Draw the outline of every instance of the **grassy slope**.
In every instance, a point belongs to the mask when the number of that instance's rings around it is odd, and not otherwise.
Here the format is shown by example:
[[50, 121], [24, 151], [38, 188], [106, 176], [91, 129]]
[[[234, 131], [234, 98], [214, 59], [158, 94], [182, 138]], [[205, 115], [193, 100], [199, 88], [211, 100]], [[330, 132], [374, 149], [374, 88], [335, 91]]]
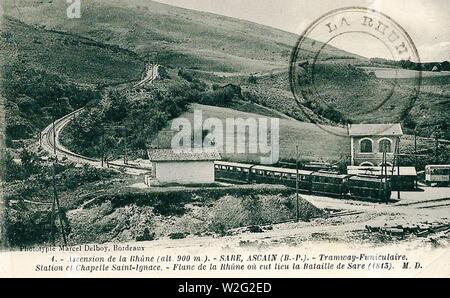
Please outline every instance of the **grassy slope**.
[[[346, 132], [345, 128], [339, 128], [331, 126], [326, 126], [326, 131], [320, 127], [314, 124], [301, 122], [287, 118], [280, 118], [280, 159], [287, 160], [295, 159], [296, 151], [295, 145], [299, 145], [300, 160], [318, 161], [320, 160], [334, 162], [350, 157], [350, 138], [341, 136]], [[220, 118], [224, 124], [227, 118], [240, 118], [244, 119], [253, 118], [257, 118], [278, 117], [275, 115], [265, 114], [261, 111], [257, 114], [225, 108], [196, 104], [192, 104], [189, 111], [180, 116], [190, 120], [191, 126], [193, 122], [193, 111], [198, 110], [202, 111], [203, 121], [208, 117]], [[260, 163], [259, 155], [251, 154], [232, 154], [226, 153], [221, 155], [226, 159], [243, 162]], [[163, 147], [169, 147], [173, 133], [170, 130], [169, 124], [158, 136], [153, 143], [154, 146]], [[410, 135], [404, 135], [401, 140], [401, 147], [403, 152], [413, 152], [414, 144], [414, 138]], [[434, 142], [431, 142], [418, 137], [418, 149], [432, 148]], [[338, 135], [331, 134], [329, 131], [335, 131]]]
[[[143, 61], [133, 52], [114, 46], [105, 45], [89, 39], [70, 34], [45, 30], [41, 28], [27, 25], [11, 17], [5, 17], [3, 21], [0, 39], [0, 48], [2, 80], [2, 94], [5, 98], [6, 117], [8, 121], [7, 140], [30, 137], [49, 123], [52, 117], [60, 117], [72, 110], [84, 105], [91, 100], [95, 99], [95, 86], [115, 84], [123, 82], [139, 80], [144, 66]], [[57, 101], [60, 105], [58, 110], [50, 109]], [[93, 90], [90, 93], [82, 90]]]
[[[41, 3], [29, 0], [20, 1], [16, 10], [12, 5], [12, 0], [8, 0], [5, 9], [7, 14], [18, 16], [28, 23], [38, 24], [47, 28], [76, 33], [93, 39], [133, 50], [145, 57], [155, 52], [159, 53], [160, 62], [174, 66], [202, 70], [206, 78], [211, 78], [211, 73], [226, 73], [235, 75], [234, 77], [224, 76], [215, 78], [219, 83], [234, 82], [245, 86], [262, 98], [261, 103], [283, 112], [291, 111], [288, 115], [301, 120], [306, 120], [294, 102], [289, 90], [287, 69], [290, 52], [297, 38], [295, 35], [272, 28], [232, 18], [174, 7], [150, 1], [130, 0], [132, 1], [88, 0], [83, 2], [82, 18], [77, 20], [68, 20], [65, 13], [66, 6], [65, 2], [45, 1]], [[381, 101], [390, 90], [391, 81], [373, 78], [363, 81], [348, 77], [343, 80], [341, 75], [346, 71], [338, 70], [334, 72], [331, 84], [327, 77], [316, 78], [327, 103], [348, 115], [353, 116], [364, 107], [373, 106]], [[368, 116], [364, 115], [359, 118], [365, 122], [387, 122], [398, 121], [397, 117], [399, 108], [405, 101], [403, 88], [410, 88], [400, 81], [401, 88], [382, 108]], [[338, 63], [344, 67], [349, 64], [363, 63], [367, 60], [331, 47], [326, 47], [318, 59], [326, 62], [323, 73], [331, 73], [329, 68]], [[427, 92], [418, 100], [417, 107], [428, 106], [416, 112], [416, 116], [425, 110], [430, 112], [426, 117], [443, 117], [441, 105], [426, 105], [430, 97]], [[266, 73], [277, 72], [272, 76], [264, 76], [256, 86], [246, 83], [247, 75], [255, 72]], [[446, 98], [433, 93], [431, 102], [441, 102]], [[444, 82], [437, 87], [433, 85], [432, 89], [444, 90], [448, 83]], [[313, 53], [315, 47], [320, 47], [320, 42], [308, 49]], [[428, 81], [424, 80], [425, 90], [429, 89]], [[345, 57], [353, 57], [353, 59], [340, 59]]]
[[[17, 2], [18, 10], [12, 4], [12, 0], [8, 0], [5, 9], [6, 13], [17, 16], [27, 23], [42, 25], [49, 29], [55, 29], [79, 34], [99, 41], [118, 45], [144, 55], [158, 51], [161, 63], [178, 67], [195, 68], [209, 71], [242, 73], [265, 72], [274, 69], [287, 68], [292, 48], [297, 39], [296, 35], [272, 28], [232, 18], [170, 6], [150, 1], [133, 0], [129, 1], [95, 0], [84, 0], [82, 6], [82, 19], [68, 20], [66, 16], [66, 2], [57, 1], [40, 3], [30, 0]], [[358, 56], [341, 51], [331, 47], [325, 47], [322, 57], [353, 57], [360, 60]], [[309, 49], [314, 52], [314, 47], [320, 47], [321, 43], [317, 43]]]
[[5, 46], [2, 52], [9, 57], [5, 64], [10, 66], [14, 63], [20, 63], [26, 67], [57, 75], [70, 81], [82, 84], [110, 84], [133, 80], [139, 80], [145, 64], [132, 52], [121, 49], [116, 46], [108, 46], [89, 39], [70, 34], [49, 31], [24, 24], [16, 19], [6, 18], [3, 27], [2, 42]]
[[[345, 152], [349, 152], [350, 148], [350, 143], [348, 138], [336, 136], [325, 131], [313, 124], [301, 122], [289, 119], [280, 119], [280, 158], [285, 159], [295, 158], [295, 145], [299, 145], [299, 152], [302, 159], [307, 160], [339, 160], [345, 157]], [[190, 111], [181, 116], [187, 118], [192, 122], [194, 110], [201, 110], [203, 115], [203, 121], [208, 117], [214, 117], [223, 120], [223, 124], [227, 118], [266, 118], [257, 114], [242, 112], [230, 109], [196, 104], [192, 104]], [[245, 162], [259, 162], [259, 156], [254, 154], [231, 154], [227, 153], [223, 155], [225, 159], [228, 159]], [[165, 147], [169, 146], [172, 134], [169, 126], [164, 132], [160, 133], [159, 137], [155, 140], [154, 145]], [[336, 130], [341, 133], [345, 133], [345, 129], [331, 128]]]

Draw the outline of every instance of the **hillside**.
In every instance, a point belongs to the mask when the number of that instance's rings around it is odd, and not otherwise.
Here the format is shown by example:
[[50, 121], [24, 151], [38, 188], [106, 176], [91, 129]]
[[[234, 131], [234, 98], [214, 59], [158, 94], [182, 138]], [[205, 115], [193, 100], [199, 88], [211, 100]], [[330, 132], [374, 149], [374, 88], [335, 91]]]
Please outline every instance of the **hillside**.
[[58, 118], [72, 111], [100, 98], [98, 86], [114, 84], [131, 81], [139, 79], [144, 65], [136, 54], [118, 47], [106, 45], [78, 36], [59, 32], [49, 31], [25, 24], [15, 19], [8, 17], [3, 20], [3, 25], [0, 38], [0, 50], [2, 73], [1, 83], [6, 115], [5, 137], [7, 145], [12, 146], [14, 140], [27, 139], [33, 137], [54, 118]]
[[[296, 152], [296, 145], [299, 145], [299, 157], [301, 162], [316, 161], [322, 161], [335, 163], [338, 162], [344, 163], [349, 162], [350, 156], [350, 137], [343, 137], [347, 129], [330, 126], [326, 126], [322, 128], [315, 124], [296, 121], [288, 118], [280, 118], [279, 134], [280, 134], [280, 161], [291, 161], [295, 160]], [[203, 120], [210, 117], [221, 119], [224, 124], [227, 118], [240, 118], [244, 119], [253, 118], [261, 118], [274, 117], [274, 115], [264, 115], [240, 111], [228, 108], [210, 106], [198, 104], [192, 104], [187, 112], [183, 113], [180, 117], [188, 118], [192, 126], [193, 121], [193, 114], [194, 110], [202, 110]], [[256, 154], [249, 154], [231, 153], [223, 152], [222, 157], [226, 160], [237, 161], [251, 163], [260, 163], [260, 155]], [[169, 147], [172, 139], [173, 133], [170, 129], [171, 123], [157, 135], [152, 145], [158, 147]], [[407, 166], [411, 166], [416, 165], [419, 169], [423, 169], [425, 164], [433, 163], [434, 159], [434, 155], [426, 157], [421, 157], [418, 163], [414, 158], [402, 158], [401, 164]], [[414, 137], [410, 135], [404, 135], [401, 139], [401, 152], [414, 152]], [[417, 140], [417, 146], [418, 150], [430, 148], [434, 147], [434, 141], [418, 137]], [[443, 147], [442, 150], [442, 159], [448, 158]], [[235, 131], [235, 137], [244, 137]], [[245, 143], [247, 148], [249, 143], [247, 138]], [[337, 134], [330, 134], [329, 131], [335, 132]]]
[[[396, 80], [380, 78], [360, 70], [357, 66], [371, 66], [369, 60], [329, 46], [325, 47], [317, 59], [315, 83], [321, 94], [320, 98], [307, 98], [300, 108], [294, 100], [289, 87], [288, 67], [291, 50], [298, 37], [293, 34], [269, 27], [237, 19], [175, 7], [150, 1], [136, 0], [127, 1], [83, 0], [81, 19], [68, 20], [66, 14], [67, 3], [56, 1], [39, 1], [25, 0], [15, 4], [9, 0], [5, 3], [5, 12], [39, 28], [64, 32], [69, 36], [82, 36], [88, 41], [101, 44], [108, 49], [126, 49], [130, 57], [136, 57], [130, 62], [125, 56], [112, 61], [104, 61], [102, 57], [95, 57], [97, 51], [92, 48], [80, 53], [92, 60], [93, 65], [82, 63], [81, 72], [79, 65], [70, 62], [55, 68], [63, 73], [81, 73], [86, 82], [95, 82], [97, 77], [131, 77], [133, 72], [126, 73], [135, 60], [143, 61], [158, 59], [160, 63], [170, 68], [189, 70], [192, 76], [205, 82], [218, 84], [235, 83], [243, 88], [243, 99], [283, 113], [300, 121], [309, 122], [311, 118], [316, 122], [324, 124], [355, 122], [387, 122], [402, 121], [405, 127], [412, 129], [417, 125], [419, 134], [430, 137], [432, 133], [427, 127], [437, 125], [441, 135], [448, 136], [448, 129], [444, 126], [449, 117], [444, 114], [448, 100], [444, 92], [447, 85], [444, 79], [423, 80], [422, 93], [417, 101], [411, 117], [404, 117], [401, 112], [403, 107], [409, 103], [408, 92], [412, 87], [411, 80]], [[322, 47], [321, 43], [317, 42], [303, 53], [305, 59], [311, 58], [317, 47]], [[396, 90], [388, 102], [377, 108], [390, 93], [394, 85]], [[79, 50], [74, 43], [76, 53], [67, 52], [67, 57], [77, 56]], [[103, 67], [111, 68], [112, 72], [104, 72]], [[57, 47], [50, 52], [59, 52]], [[377, 61], [376, 66], [383, 66]], [[440, 119], [438, 124], [433, 123]]]
[[[279, 130], [280, 138], [280, 159], [289, 160], [295, 158], [295, 146], [299, 145], [299, 152], [301, 160], [314, 161], [322, 160], [325, 161], [334, 161], [344, 160], [347, 156], [350, 149], [350, 143], [349, 138], [331, 134], [320, 128], [315, 124], [300, 122], [291, 119], [281, 118]], [[261, 118], [267, 118], [254, 113], [242, 112], [227, 108], [209, 106], [198, 104], [193, 104], [188, 111], [180, 116], [189, 119], [193, 124], [193, 114], [194, 110], [198, 110], [202, 111], [203, 119], [210, 117], [221, 119], [225, 128], [226, 118], [240, 118], [245, 119], [252, 118], [256, 119]], [[260, 163], [259, 154], [223, 153], [224, 159], [236, 161], [256, 163]], [[165, 130], [160, 133], [153, 143], [154, 146], [161, 147], [169, 147], [173, 134], [170, 130], [170, 124]], [[344, 134], [346, 130], [340, 128], [328, 127], [328, 129], [336, 130], [337, 133]], [[247, 137], [243, 135], [237, 136], [237, 131], [235, 135], [240, 138]], [[246, 142], [248, 148], [248, 136]]]
[[[102, 42], [116, 45], [134, 51], [143, 56], [157, 54], [161, 64], [221, 73], [249, 74], [255, 72], [265, 72], [275, 69], [287, 69], [292, 48], [298, 37], [291, 33], [245, 21], [212, 14], [179, 8], [151, 1], [133, 0], [128, 1], [106, 0], [83, 0], [81, 19], [68, 20], [66, 16], [66, 1], [40, 1], [26, 0], [17, 2], [15, 7], [12, 0], [7, 0], [5, 6], [6, 14], [15, 16], [27, 23], [41, 26], [51, 29], [74, 33]], [[331, 47], [326, 47], [323, 52], [323, 58], [350, 58], [363, 62], [362, 58]], [[320, 47], [321, 43], [316, 43], [315, 47]]]
[[43, 71], [60, 76], [68, 80], [82, 84], [95, 85], [112, 84], [139, 79], [144, 68], [144, 62], [133, 52], [122, 49], [117, 46], [106, 45], [84, 37], [57, 31], [51, 31], [28, 25], [14, 18], [6, 17], [3, 24], [1, 40], [3, 54], [8, 57], [4, 65], [21, 64], [33, 69]]

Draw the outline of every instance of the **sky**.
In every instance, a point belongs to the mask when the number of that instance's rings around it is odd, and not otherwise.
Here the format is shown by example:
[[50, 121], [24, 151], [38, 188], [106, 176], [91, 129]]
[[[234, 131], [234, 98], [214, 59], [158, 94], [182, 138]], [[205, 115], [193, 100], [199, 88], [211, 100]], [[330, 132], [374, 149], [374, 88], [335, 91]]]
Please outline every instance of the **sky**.
[[[411, 37], [417, 48], [422, 62], [441, 61], [450, 61], [450, 0], [155, 0], [159, 2], [186, 8], [209, 12], [250, 21], [295, 33], [300, 35], [306, 27], [319, 17], [331, 10], [348, 6], [359, 6], [370, 7], [388, 15], [403, 27]], [[355, 36], [354, 39], [365, 46], [355, 47], [355, 42], [346, 44], [343, 40], [337, 41], [335, 45], [341, 48], [369, 58], [378, 57], [389, 58], [385, 48], [379, 46], [379, 42], [372, 38], [367, 37]]]

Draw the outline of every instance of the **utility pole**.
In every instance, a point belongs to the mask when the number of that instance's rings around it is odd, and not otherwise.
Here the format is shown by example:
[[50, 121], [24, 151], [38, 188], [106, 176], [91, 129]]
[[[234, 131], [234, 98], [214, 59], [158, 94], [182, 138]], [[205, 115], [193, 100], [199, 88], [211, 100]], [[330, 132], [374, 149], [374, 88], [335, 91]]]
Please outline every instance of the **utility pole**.
[[[417, 167], [417, 132], [415, 127], [414, 132], [414, 150], [415, 158], [414, 156], [415, 163], [415, 167]], [[415, 187], [417, 190], [418, 186], [418, 180], [416, 176], [415, 183]]]
[[399, 201], [401, 196], [400, 192], [401, 186], [400, 167], [400, 155], [399, 142], [400, 142], [399, 138], [397, 138], [396, 143], [395, 153], [393, 167], [392, 176], [394, 175], [395, 165], [396, 162], [397, 164], [397, 198]]
[[400, 173], [400, 165], [399, 160], [400, 162], [400, 155], [397, 161], [397, 178], [398, 178], [397, 180], [398, 184], [397, 199], [400, 200], [401, 194], [402, 185]]
[[[55, 207], [56, 201], [55, 203], [55, 198], [54, 196], [52, 204], [51, 219], [51, 237], [52, 245], [55, 246], [56, 244], [55, 236], [56, 232], [55, 219]], [[54, 168], [53, 169], [53, 185], [55, 185]]]
[[297, 144], [296, 146], [296, 222], [299, 222], [299, 163], [299, 149]]
[[438, 157], [439, 141], [439, 137], [436, 129], [435, 131], [435, 163], [438, 164]]
[[127, 164], [128, 163], [127, 148], [127, 134], [125, 126], [124, 129], [124, 164]]
[[55, 237], [54, 233], [55, 231], [56, 225], [54, 222], [56, 218], [55, 213], [55, 204], [58, 211], [58, 215], [61, 228], [61, 232], [63, 240], [65, 246], [67, 246], [67, 240], [65, 232], [63, 220], [61, 215], [61, 211], [59, 199], [56, 186], [56, 159], [53, 164], [53, 175], [52, 173], [53, 181], [53, 190], [54, 198], [52, 206], [52, 217], [53, 237], [52, 235], [53, 241], [54, 246], [55, 244]]
[[53, 115], [52, 118], [52, 122], [53, 138], [53, 146], [55, 158], [57, 159], [56, 146], [56, 136], [55, 123], [55, 119]]
[[100, 146], [101, 150], [101, 166], [103, 169], [104, 163], [104, 132], [101, 136], [101, 142]]
[[[387, 183], [387, 154], [386, 150], [383, 150], [382, 161], [381, 176], [382, 182], [385, 181], [383, 182]], [[382, 183], [380, 185], [380, 189], [381, 191], [385, 191], [386, 190], [386, 186], [384, 186], [384, 188], [381, 186], [386, 184]], [[386, 204], [387, 204], [390, 198], [387, 198], [386, 200]]]

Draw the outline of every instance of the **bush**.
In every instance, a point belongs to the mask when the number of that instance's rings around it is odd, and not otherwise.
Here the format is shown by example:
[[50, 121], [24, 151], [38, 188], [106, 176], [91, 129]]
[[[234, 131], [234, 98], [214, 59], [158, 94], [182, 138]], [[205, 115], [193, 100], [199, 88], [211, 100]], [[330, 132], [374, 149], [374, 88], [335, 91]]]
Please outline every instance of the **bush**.
[[248, 82], [252, 84], [257, 84], [257, 78], [256, 76], [252, 74], [252, 76], [251, 74], [248, 78]]
[[184, 233], [178, 232], [173, 233], [169, 234], [169, 238], [172, 239], [181, 239], [186, 238], [187, 235]]
[[[52, 227], [52, 215], [51, 210], [38, 210], [34, 211], [25, 209], [21, 209], [17, 210], [9, 207], [6, 217], [6, 232], [9, 245], [13, 247], [33, 245], [37, 243], [46, 243], [51, 241]], [[62, 209], [61, 214], [65, 227], [69, 227], [69, 223], [65, 215], [65, 213]], [[60, 239], [60, 227], [58, 222], [55, 235], [55, 239]]]

